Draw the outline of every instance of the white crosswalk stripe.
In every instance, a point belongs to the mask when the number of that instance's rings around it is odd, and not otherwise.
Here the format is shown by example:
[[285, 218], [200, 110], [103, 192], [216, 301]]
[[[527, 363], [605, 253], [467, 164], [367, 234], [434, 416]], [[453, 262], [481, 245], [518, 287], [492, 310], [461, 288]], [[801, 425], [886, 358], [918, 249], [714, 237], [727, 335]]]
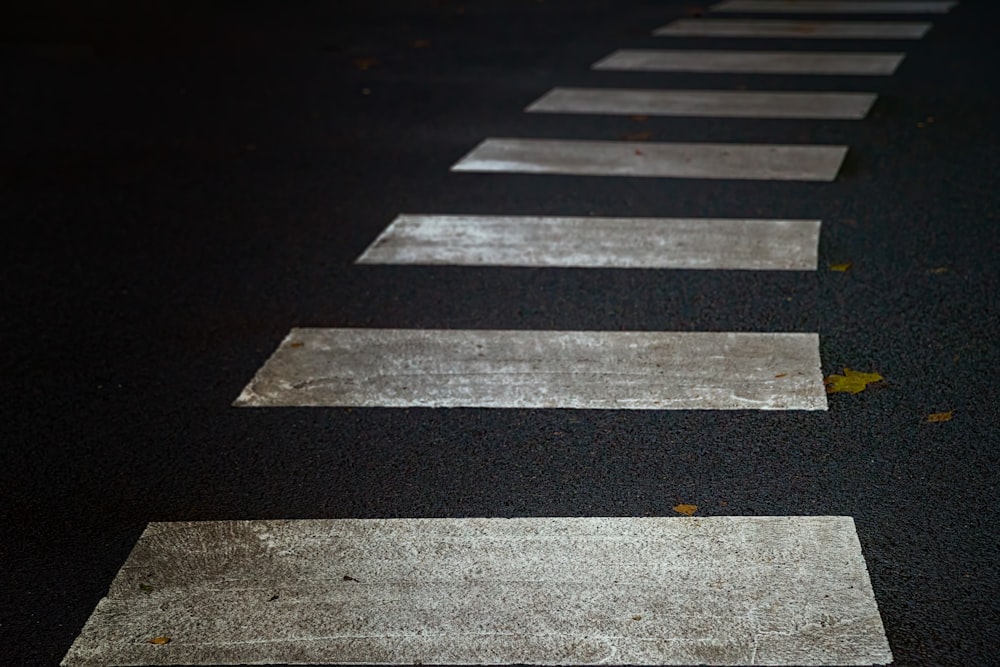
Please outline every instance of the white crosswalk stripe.
[[360, 264], [428, 264], [549, 267], [684, 269], [815, 270], [820, 222], [807, 220], [686, 219], [433, 215], [400, 215], [357, 260]]
[[745, 51], [645, 50], [621, 49], [592, 65], [594, 70], [609, 70], [671, 72], [768, 74], [885, 76], [893, 74], [905, 55], [901, 53], [851, 53], [799, 51], [777, 51], [773, 52]]
[[598, 88], [560, 88], [552, 90], [526, 108], [530, 112], [627, 115], [768, 118], [842, 119], [856, 120], [864, 118], [877, 98], [869, 93], [808, 92], [764, 92], [742, 91], [616, 89]]
[[452, 167], [453, 172], [537, 173], [612, 176], [807, 181], [831, 181], [835, 179], [848, 150], [843, 146], [753, 144], [665, 143], [491, 138], [484, 141]]
[[[444, 664], [640, 664], [869, 665], [892, 660], [852, 519], [831, 517], [422, 519], [156, 523], [149, 526], [64, 660], [64, 667], [117, 664]], [[155, 636], [170, 636], [170, 644], [150, 644]]]
[[827, 406], [816, 335], [803, 333], [639, 332], [294, 328], [234, 403], [243, 407], [308, 406], [545, 408], [660, 410], [675, 409], [702, 410], [825, 410]]
[[726, 0], [710, 7], [712, 12], [812, 14], [936, 14], [949, 12], [957, 3], [949, 1], [942, 2], [932, 1], [878, 0]]
[[696, 37], [724, 37], [822, 39], [920, 39], [931, 29], [931, 23], [911, 22], [862, 21], [840, 22], [798, 21], [755, 19], [679, 19], [654, 31], [654, 35], [661, 36]]

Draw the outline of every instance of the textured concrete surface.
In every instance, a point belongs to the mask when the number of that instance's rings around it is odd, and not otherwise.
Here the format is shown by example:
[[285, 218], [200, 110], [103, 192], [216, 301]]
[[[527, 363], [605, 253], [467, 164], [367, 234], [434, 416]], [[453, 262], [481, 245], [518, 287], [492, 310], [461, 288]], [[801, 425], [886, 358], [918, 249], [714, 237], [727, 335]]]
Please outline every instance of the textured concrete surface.
[[759, 118], [863, 119], [876, 99], [877, 95], [864, 93], [715, 91], [711, 90], [683, 91], [672, 90], [555, 88], [527, 107], [528, 112], [580, 113], [596, 113], [600, 114]]
[[875, 21], [797, 21], [762, 19], [729, 19], [712, 18], [708, 19], [679, 19], [654, 31], [656, 36], [693, 37], [730, 37], [812, 39], [920, 39], [930, 30], [932, 24], [927, 22]]
[[620, 49], [593, 64], [594, 70], [608, 70], [674, 72], [820, 75], [846, 75], [885, 76], [893, 74], [905, 56], [901, 53], [847, 53], [796, 51], [741, 51], [733, 50], [719, 51], [632, 49]]
[[742, 144], [616, 142], [492, 138], [484, 141], [451, 168], [456, 172], [477, 172], [571, 174], [578, 175], [800, 181], [831, 181], [835, 179], [847, 151], [843, 146]]
[[293, 329], [236, 400], [235, 405], [244, 407], [301, 406], [548, 408], [655, 410], [825, 410], [827, 406], [819, 360], [817, 335], [794, 333], [739, 333], [354, 329]]
[[403, 215], [396, 218], [357, 261], [366, 264], [430, 264], [503, 266], [768, 270], [816, 270], [820, 221], [798, 220], [757, 220], [494, 216], [441, 216]]
[[[853, 522], [849, 517], [681, 517], [677, 518], [574, 518], [333, 520], [167, 523], [150, 525], [62, 663], [67, 667], [116, 664], [414, 664], [873, 665], [892, 661]], [[169, 637], [169, 644], [150, 644], [152, 637]]]

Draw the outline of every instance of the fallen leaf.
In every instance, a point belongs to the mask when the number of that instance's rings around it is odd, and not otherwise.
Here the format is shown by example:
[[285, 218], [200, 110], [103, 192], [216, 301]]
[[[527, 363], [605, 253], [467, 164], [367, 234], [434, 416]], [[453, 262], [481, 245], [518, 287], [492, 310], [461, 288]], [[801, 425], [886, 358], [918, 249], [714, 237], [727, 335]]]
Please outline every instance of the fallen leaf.
[[636, 615], [632, 617], [633, 622], [634, 621], [639, 621], [643, 618], [639, 615]]
[[849, 270], [852, 266], [852, 262], [841, 263], [829, 264], [829, 270], [837, 272], [845, 272]]
[[943, 274], [948, 272], [950, 268], [946, 267], [937, 267], [930, 270], [930, 273], [935, 274]]
[[786, 377], [787, 375], [787, 373], [781, 373], [774, 376], [776, 379]]
[[304, 342], [293, 342], [289, 344], [289, 347], [296, 348], [300, 348], [304, 346]]
[[639, 156], [643, 156], [644, 154], [641, 150], [637, 149], [635, 149], [634, 153]]
[[139, 584], [139, 590], [147, 594], [152, 593], [155, 589], [154, 587], [148, 584]]
[[358, 58], [354, 60], [354, 63], [357, 68], [363, 70], [367, 70], [379, 64], [379, 60], [375, 58], [367, 57], [363, 58]]
[[680, 504], [673, 507], [674, 511], [687, 516], [692, 516], [696, 512], [698, 508], [696, 505], [686, 504]]
[[953, 411], [946, 411], [948, 412], [935, 413], [929, 414], [926, 419], [927, 423], [932, 423], [945, 422], [950, 421], [953, 417]]
[[358, 580], [354, 578], [347, 575], [343, 575], [343, 581], [348, 582], [358, 582]]
[[148, 640], [148, 643], [156, 645], [164, 645], [169, 643], [173, 640], [169, 637], [163, 636], [159, 636]]
[[869, 373], [857, 372], [845, 367], [844, 370], [844, 375], [830, 375], [824, 379], [824, 383], [827, 387], [827, 393], [841, 393], [845, 392], [853, 394], [859, 393], [867, 388], [867, 385], [884, 380], [883, 376], [877, 373]]
[[629, 141], [646, 141], [653, 137], [652, 132], [646, 131], [634, 133], [627, 134], [622, 136], [622, 140]]

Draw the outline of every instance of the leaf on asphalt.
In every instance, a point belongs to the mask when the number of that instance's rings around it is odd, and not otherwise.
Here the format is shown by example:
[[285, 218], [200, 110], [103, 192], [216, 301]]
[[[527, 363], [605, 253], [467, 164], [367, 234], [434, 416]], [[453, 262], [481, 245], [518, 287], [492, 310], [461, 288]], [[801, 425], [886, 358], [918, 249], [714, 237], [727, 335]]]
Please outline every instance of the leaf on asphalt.
[[375, 58], [367, 57], [363, 58], [358, 58], [354, 60], [354, 63], [357, 68], [363, 70], [367, 70], [379, 64], [379, 60]]
[[927, 415], [926, 421], [929, 423], [945, 422], [950, 421], [953, 417], [953, 411], [945, 411], [947, 412], [934, 413]]
[[293, 342], [289, 344], [289, 347], [294, 348], [300, 348], [304, 346], [304, 342]]
[[622, 136], [622, 140], [629, 141], [647, 141], [653, 137], [652, 132], [646, 131], [642, 131], [644, 132], [639, 132], [627, 134]]
[[680, 504], [673, 507], [674, 511], [687, 516], [692, 516], [696, 512], [698, 508], [696, 505], [686, 504]]
[[173, 640], [169, 637], [165, 636], [159, 636], [148, 640], [148, 643], [156, 645], [165, 645], [171, 642]]
[[344, 575], [343, 577], [343, 581], [348, 582], [358, 582], [358, 580], [348, 575]]
[[837, 272], [845, 272], [849, 270], [852, 266], [852, 262], [846, 262], [844, 263], [839, 263], [829, 264], [829, 270]]
[[830, 375], [824, 379], [824, 383], [827, 387], [827, 393], [847, 393], [856, 394], [866, 389], [868, 385], [874, 383], [884, 380], [883, 376], [877, 373], [866, 373], [854, 371], [845, 367], [843, 375]]
[[930, 273], [938, 275], [946, 273], [950, 270], [949, 269], [948, 267], [937, 267], [930, 270]]
[[152, 585], [141, 583], [143, 584], [139, 584], [139, 589], [143, 592], [148, 594], [153, 593], [155, 589]]

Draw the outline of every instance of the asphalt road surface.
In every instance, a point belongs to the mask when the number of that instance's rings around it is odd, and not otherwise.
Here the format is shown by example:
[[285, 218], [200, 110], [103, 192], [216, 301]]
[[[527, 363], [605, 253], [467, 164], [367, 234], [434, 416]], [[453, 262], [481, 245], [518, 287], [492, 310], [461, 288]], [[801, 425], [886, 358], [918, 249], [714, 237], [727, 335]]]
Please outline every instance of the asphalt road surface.
[[[830, 633], [846, 654], [808, 637], [782, 658], [788, 664], [840, 664], [853, 649], [876, 658], [885, 639], [897, 666], [1000, 665], [998, 364], [1000, 216], [1000, 51], [993, 2], [961, 0], [948, 12], [812, 14], [713, 11], [695, 0], [339, 0], [335, 2], [28, 2], [0, 11], [0, 207], [3, 259], [0, 663], [55, 666], [64, 658], [151, 522], [202, 522], [206, 537], [170, 538], [178, 523], [153, 526], [122, 585], [136, 599], [106, 623], [93, 664], [114, 664], [112, 635], [128, 626], [144, 664], [237, 664], [255, 655], [198, 647], [183, 630], [142, 625], [201, 576], [219, 554], [256, 539], [294, 560], [331, 535], [388, 525], [378, 546], [333, 541], [333, 548], [394, 557], [416, 538], [503, 544], [482, 557], [510, 579], [552, 560], [552, 577], [586, 578], [568, 624], [622, 586], [648, 606], [625, 619], [673, 629], [678, 647], [690, 639], [682, 617], [715, 618], [751, 604], [737, 579], [748, 557], [762, 573], [774, 557], [800, 574], [799, 587], [758, 593], [782, 601], [800, 593], [815, 616], [771, 628], [776, 637]], [[732, 97], [660, 116], [664, 100], [614, 113], [524, 110], [556, 87], [684, 91], [873, 93], [874, 105], [836, 117], [777, 117], [765, 102], [740, 115]], [[787, 59], [800, 73], [756, 72], [754, 55], [730, 56], [720, 71], [709, 54], [686, 55], [677, 71], [591, 67], [620, 49], [688, 51], [857, 53], [905, 55], [889, 72], [817, 74], [807, 54]], [[678, 19], [931, 22], [922, 39], [817, 38], [814, 26], [767, 38], [652, 33]], [[566, 603], [542, 581], [522, 593], [541, 596], [530, 617], [488, 599], [440, 642], [474, 637], [475, 619], [506, 615], [516, 637], [530, 636], [544, 600]], [[859, 606], [878, 611], [867, 630], [837, 606], [821, 613], [813, 599], [847, 587], [816, 573], [832, 561], [851, 564]], [[777, 226], [745, 238], [746, 223], [704, 237], [702, 220], [806, 221], [804, 243], [763, 258]], [[643, 585], [582, 562], [574, 530], [590, 536], [595, 560], [615, 552], [608, 540], [625, 534], [636, 546], [608, 562], [645, 568]], [[402, 213], [426, 239], [387, 241], [373, 248], [452, 255], [434, 260], [358, 259]], [[538, 647], [537, 654], [499, 650], [494, 661], [615, 662], [615, 654]], [[223, 634], [266, 632], [246, 601], [218, 607]], [[150, 564], [173, 539], [184, 556], [198, 553], [166, 588]], [[848, 369], [882, 376], [858, 393], [825, 393], [822, 379]], [[380, 660], [404, 663], [450, 655], [375, 636], [390, 647]], [[675, 571], [656, 569], [693, 528], [719, 532], [677, 556]], [[640, 218], [680, 219], [666, 243], [653, 224], [629, 244]], [[847, 147], [817, 167], [812, 149], [774, 156], [771, 147]], [[416, 553], [413, 572], [445, 572], [444, 555]], [[750, 664], [724, 652], [693, 654], [689, 663]], [[682, 654], [654, 643], [648, 662], [682, 664]], [[375, 591], [373, 618], [395, 624], [393, 607]], [[585, 622], [557, 636], [565, 646], [585, 646]], [[701, 628], [709, 643], [734, 646], [747, 638]], [[331, 380], [329, 350], [339, 347], [350, 363]], [[303, 560], [262, 569], [267, 578], [314, 565]], [[525, 216], [554, 226], [517, 232]], [[419, 518], [455, 521], [382, 523], [365, 520]], [[735, 234], [752, 249], [734, 260]], [[555, 534], [547, 547], [517, 539]], [[295, 662], [298, 647], [265, 663]], [[752, 659], [774, 665], [756, 640]], [[486, 139], [557, 140], [490, 145]], [[346, 574], [332, 588], [366, 583]], [[793, 396], [778, 379], [802, 380]], [[478, 247], [448, 250], [457, 237]], [[608, 219], [599, 235], [587, 222]]]

